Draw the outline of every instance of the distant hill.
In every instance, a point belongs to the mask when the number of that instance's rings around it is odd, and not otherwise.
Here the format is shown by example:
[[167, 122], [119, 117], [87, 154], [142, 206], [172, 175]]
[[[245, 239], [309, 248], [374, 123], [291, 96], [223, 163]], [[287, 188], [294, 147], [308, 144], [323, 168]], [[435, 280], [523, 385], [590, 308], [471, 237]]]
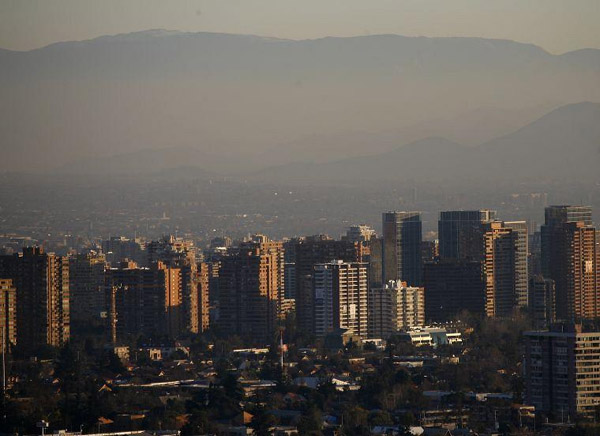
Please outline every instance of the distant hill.
[[337, 183], [360, 184], [364, 182], [406, 181], [425, 182], [471, 182], [475, 183], [556, 181], [567, 183], [600, 181], [600, 104], [585, 102], [561, 107], [512, 133], [485, 143], [477, 147], [465, 147], [442, 138], [429, 138], [408, 144], [390, 152], [363, 157], [357, 157], [324, 164], [293, 164], [271, 168], [255, 174], [256, 180], [315, 184], [322, 183]]
[[[206, 155], [225, 157], [231, 163], [230, 171], [242, 172], [262, 166], [300, 161], [320, 162], [390, 150], [393, 146], [429, 136], [444, 136], [471, 144], [517, 127], [515, 118], [491, 112], [480, 118], [460, 114], [477, 114], [481, 108], [501, 108], [509, 113], [588, 100], [600, 101], [600, 51], [588, 49], [555, 56], [536, 46], [509, 41], [474, 38], [433, 38], [380, 35], [295, 41], [254, 36], [153, 30], [88, 40], [59, 43], [26, 52], [0, 50], [0, 170], [37, 171], [63, 167], [70, 162], [85, 162], [149, 150], [196, 149]], [[357, 131], [362, 138], [348, 139]], [[525, 114], [522, 125], [533, 117]], [[120, 163], [112, 160], [117, 171]]]

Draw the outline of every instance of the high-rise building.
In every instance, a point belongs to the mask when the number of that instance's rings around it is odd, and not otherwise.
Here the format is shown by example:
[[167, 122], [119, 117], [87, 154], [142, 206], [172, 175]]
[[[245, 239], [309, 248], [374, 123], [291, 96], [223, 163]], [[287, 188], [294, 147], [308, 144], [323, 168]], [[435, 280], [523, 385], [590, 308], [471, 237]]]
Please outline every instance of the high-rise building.
[[313, 271], [314, 309], [314, 317], [315, 323], [314, 330], [316, 337], [323, 337], [337, 329], [345, 329], [354, 335], [367, 337], [367, 292], [368, 284], [366, 263], [335, 261], [328, 263], [315, 265]]
[[182, 299], [181, 316], [185, 329], [193, 333], [197, 333], [202, 330], [200, 318], [202, 315], [202, 309], [201, 304], [208, 304], [208, 302], [201, 301], [202, 297], [207, 297], [199, 294], [198, 281], [200, 278], [196, 256], [196, 250], [192, 241], [185, 240], [181, 238], [177, 238], [171, 235], [163, 238], [157, 241], [151, 241], [147, 246], [148, 261], [150, 265], [161, 262], [171, 268], [175, 268], [180, 269], [182, 285]]
[[122, 339], [128, 336], [142, 335], [155, 338], [167, 336], [171, 338], [176, 338], [187, 330], [182, 314], [182, 283], [181, 270], [177, 268], [172, 268], [159, 261], [148, 267], [139, 268], [134, 262], [124, 263], [118, 268], [107, 269], [107, 306], [109, 310], [108, 320], [113, 341]]
[[412, 287], [406, 286], [406, 283], [401, 283], [390, 281], [383, 287], [369, 289], [368, 300], [368, 331], [369, 337], [386, 339], [404, 329], [409, 329], [415, 327], [423, 326], [425, 321], [424, 288]]
[[525, 404], [533, 405], [537, 411], [553, 415], [564, 422], [569, 420], [573, 421], [580, 416], [593, 418], [600, 403], [600, 331], [585, 332], [580, 325], [554, 325], [550, 331], [532, 331], [524, 333], [525, 345], [524, 375], [525, 383]]
[[541, 227], [542, 260], [542, 272], [544, 277], [555, 281], [556, 297], [556, 319], [569, 321], [600, 316], [600, 280], [598, 268], [599, 258], [596, 229], [592, 225], [591, 208], [582, 206], [549, 206], [545, 212], [545, 224]]
[[28, 354], [45, 345], [63, 346], [70, 338], [69, 282], [69, 264], [67, 258], [57, 256], [52, 253], [47, 253], [40, 247], [29, 247], [23, 249], [22, 253], [11, 256], [0, 256], [0, 277], [12, 279], [14, 285], [16, 289], [17, 325], [17, 344], [24, 353]]
[[484, 262], [484, 271], [486, 283], [486, 314], [491, 317], [498, 316], [505, 317], [510, 316], [515, 308], [527, 307], [527, 243], [528, 243], [526, 222], [510, 222], [494, 221], [483, 226]]
[[197, 275], [198, 311], [198, 331], [201, 332], [207, 331], [210, 325], [210, 265], [204, 262], [199, 262], [197, 268]]
[[283, 276], [284, 260], [282, 243], [268, 240], [265, 236], [259, 235], [249, 242], [243, 242], [228, 255], [222, 258], [219, 273], [219, 312], [218, 325], [223, 333], [250, 338], [255, 341], [269, 341], [275, 332], [279, 309], [281, 305], [280, 299], [284, 292], [284, 280]]
[[529, 300], [528, 309], [532, 319], [535, 329], [542, 329], [546, 328], [555, 321], [555, 312], [556, 308], [555, 301], [555, 288], [554, 281], [549, 279], [544, 279], [541, 275], [531, 276], [529, 283]]
[[496, 220], [496, 211], [484, 209], [482, 210], [460, 211], [444, 211], [440, 213], [440, 218], [438, 224], [439, 250], [440, 259], [480, 260], [482, 256], [483, 245], [482, 240], [483, 229], [482, 225]]
[[70, 292], [70, 314], [72, 322], [92, 323], [101, 321], [101, 314], [106, 311], [105, 300], [105, 271], [107, 266], [104, 254], [92, 253], [75, 255], [69, 258]]
[[[0, 279], [0, 345], [5, 352], [10, 352], [11, 347], [15, 346], [17, 342], [17, 321], [16, 292], [16, 288], [13, 283], [12, 279]], [[2, 348], [0, 348], [0, 352], [2, 352]]]
[[369, 288], [378, 287], [382, 287], [383, 283], [383, 238], [374, 237], [369, 242], [369, 256], [368, 260], [369, 266]]
[[486, 316], [486, 284], [483, 263], [478, 261], [456, 260], [443, 260], [433, 263], [425, 263], [424, 268], [425, 310], [426, 321], [445, 322], [451, 320], [462, 311], [465, 310], [480, 316]]
[[420, 286], [422, 282], [422, 260], [421, 256], [422, 226], [420, 212], [388, 212], [382, 214], [383, 222], [383, 283], [393, 280], [406, 282], [411, 286]]
[[344, 240], [340, 241], [331, 238], [325, 235], [318, 235], [294, 240], [296, 259], [296, 281], [297, 287], [296, 296], [296, 315], [298, 327], [301, 331], [310, 334], [314, 333], [314, 311], [313, 278], [314, 265], [328, 263], [334, 260], [341, 260], [345, 262], [363, 262], [365, 248], [364, 244]]

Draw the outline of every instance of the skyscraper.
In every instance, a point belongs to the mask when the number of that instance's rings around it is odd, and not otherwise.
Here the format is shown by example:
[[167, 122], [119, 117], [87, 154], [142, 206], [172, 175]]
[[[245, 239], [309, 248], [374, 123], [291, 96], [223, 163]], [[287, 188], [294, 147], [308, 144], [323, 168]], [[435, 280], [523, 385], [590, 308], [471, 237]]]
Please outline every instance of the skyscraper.
[[192, 241], [185, 240], [181, 238], [177, 238], [171, 235], [147, 244], [148, 261], [150, 265], [161, 262], [172, 268], [180, 269], [182, 285], [182, 299], [181, 316], [185, 329], [193, 333], [197, 333], [202, 330], [200, 318], [202, 315], [202, 309], [201, 304], [208, 304], [200, 301], [204, 296], [199, 295], [198, 281], [200, 277], [196, 257], [196, 250]]
[[433, 263], [426, 263], [424, 267], [425, 315], [427, 321], [441, 322], [450, 321], [462, 311], [466, 310], [476, 315], [482, 316], [486, 315], [486, 285], [482, 262], [478, 261], [456, 260], [443, 260]]
[[27, 354], [33, 353], [38, 348], [47, 345], [61, 347], [69, 340], [70, 334], [69, 287], [69, 264], [67, 258], [57, 256], [52, 253], [47, 253], [40, 247], [29, 247], [23, 249], [22, 253], [11, 256], [0, 256], [0, 277], [11, 278], [16, 289], [17, 325], [17, 345]]
[[369, 337], [386, 339], [395, 334], [400, 330], [424, 325], [425, 318], [424, 295], [424, 289], [416, 287], [407, 287], [405, 283], [400, 283], [392, 281], [387, 283], [384, 287], [369, 289], [368, 300], [368, 327]]
[[527, 306], [527, 227], [526, 222], [508, 222], [494, 221], [483, 226], [484, 262], [483, 269], [486, 281], [486, 316], [510, 316], [515, 308]]
[[201, 332], [208, 330], [210, 323], [210, 264], [203, 262], [198, 263], [197, 274], [198, 314], [198, 331]]
[[328, 263], [315, 265], [313, 275], [315, 335], [319, 337], [323, 337], [333, 330], [341, 328], [347, 330], [354, 335], [367, 337], [367, 263], [334, 261]]
[[551, 279], [555, 282], [556, 296], [556, 315], [559, 320], [576, 320], [584, 318], [595, 318], [600, 316], [600, 281], [598, 269], [598, 261], [599, 257], [597, 239], [597, 231], [592, 225], [591, 207], [579, 206], [549, 206], [545, 212], [545, 224], [541, 227], [542, 261], [542, 271], [544, 278]]
[[281, 242], [271, 241], [263, 235], [255, 236], [252, 241], [242, 243], [227, 256], [222, 258], [219, 273], [219, 315], [218, 324], [223, 333], [237, 335], [263, 342], [270, 340], [275, 331], [280, 303], [280, 298], [284, 292], [283, 270], [284, 266], [283, 246]]
[[385, 283], [391, 280], [404, 281], [410, 286], [419, 286], [422, 282], [422, 261], [421, 257], [422, 225], [419, 212], [388, 212], [383, 214], [383, 282]]
[[444, 211], [440, 213], [440, 218], [438, 224], [439, 250], [439, 255], [441, 259], [457, 259], [476, 260], [481, 258], [483, 246], [482, 240], [483, 224], [496, 220], [496, 211], [484, 209], [482, 210], [460, 211]]

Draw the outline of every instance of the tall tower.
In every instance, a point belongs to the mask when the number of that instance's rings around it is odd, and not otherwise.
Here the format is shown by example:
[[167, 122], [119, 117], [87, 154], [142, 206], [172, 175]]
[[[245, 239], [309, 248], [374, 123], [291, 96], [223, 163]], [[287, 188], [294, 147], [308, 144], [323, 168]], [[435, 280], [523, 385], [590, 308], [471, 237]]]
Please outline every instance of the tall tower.
[[391, 280], [404, 281], [410, 286], [419, 286], [422, 282], [422, 261], [421, 256], [422, 226], [420, 212], [388, 212], [383, 214], [383, 282], [385, 283]]
[[347, 262], [364, 262], [365, 247], [362, 243], [345, 240], [337, 241], [325, 235], [317, 235], [299, 239], [295, 241], [296, 285], [296, 309], [298, 328], [302, 331], [310, 334], [314, 333], [314, 304], [313, 281], [314, 265], [328, 263], [334, 260], [341, 260]]
[[12, 279], [4, 279], [0, 278], [0, 335], [4, 335], [0, 339], [0, 347], [4, 347], [4, 352], [10, 352], [10, 347], [16, 345], [17, 339], [16, 328], [17, 330], [16, 309], [16, 290]]
[[328, 333], [339, 328], [350, 330], [355, 335], [367, 337], [367, 290], [368, 286], [367, 275], [367, 263], [352, 263], [335, 260], [329, 263], [315, 265], [313, 277], [314, 301], [315, 315], [314, 313], [315, 325], [314, 330], [317, 337], [323, 337]]
[[[179, 269], [181, 274], [182, 296], [181, 319], [183, 323], [182, 328], [196, 334], [204, 329], [199, 316], [203, 316], [202, 308], [202, 304], [206, 304], [199, 293], [199, 281], [201, 277], [196, 260], [196, 252], [193, 242], [181, 238], [177, 238], [171, 235], [163, 238], [157, 241], [152, 241], [147, 245], [148, 259], [149, 264], [152, 265], [159, 261], [171, 268], [175, 268]], [[204, 287], [201, 291], [205, 291]]]
[[440, 213], [440, 218], [438, 224], [439, 248], [439, 255], [441, 259], [446, 259], [479, 260], [482, 256], [482, 250], [483, 246], [482, 239], [483, 228], [482, 225], [496, 220], [496, 211], [484, 209], [482, 210], [460, 211], [444, 211]]
[[283, 271], [284, 265], [283, 246], [281, 242], [271, 241], [263, 236], [258, 236], [252, 241], [243, 243], [222, 259], [219, 274], [219, 317], [218, 324], [224, 333], [243, 336], [258, 341], [269, 341], [275, 332], [278, 315], [279, 301], [284, 291]]
[[181, 270], [177, 268], [172, 268], [159, 261], [154, 263], [150, 268], [140, 268], [134, 263], [125, 264], [120, 268], [112, 268], [107, 271], [107, 291], [110, 327], [116, 334], [116, 338], [121, 339], [128, 335], [137, 335], [141, 334], [152, 337], [167, 336], [175, 338], [185, 331], [185, 324], [182, 319], [182, 287]]
[[67, 258], [57, 256], [52, 253], [45, 253], [42, 247], [29, 247], [23, 249], [23, 253], [12, 256], [3, 256], [0, 260], [0, 277], [12, 279], [16, 288], [17, 302], [17, 342], [22, 350], [26, 353], [33, 353], [38, 348], [45, 345], [49, 345], [58, 347], [64, 345], [70, 338], [69, 282], [69, 264]]
[[526, 222], [509, 222], [495, 221], [484, 226], [483, 240], [484, 250], [483, 269], [486, 281], [486, 316], [510, 316], [516, 307], [527, 307], [527, 227]]
[[545, 212], [545, 224], [541, 227], [542, 259], [542, 270], [544, 278], [551, 279], [555, 282], [556, 302], [556, 318], [562, 320], [576, 320], [584, 318], [595, 318], [600, 316], [600, 281], [598, 269], [599, 250], [597, 242], [597, 231], [592, 225], [591, 207], [579, 206], [549, 206]]

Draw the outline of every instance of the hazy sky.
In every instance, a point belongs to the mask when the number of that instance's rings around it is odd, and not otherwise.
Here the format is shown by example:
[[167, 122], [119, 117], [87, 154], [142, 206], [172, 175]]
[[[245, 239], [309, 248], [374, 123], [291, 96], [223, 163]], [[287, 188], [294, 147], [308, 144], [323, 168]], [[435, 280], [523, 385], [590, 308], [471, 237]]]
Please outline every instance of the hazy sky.
[[600, 48], [600, 0], [168, 0], [0, 0], [0, 47], [18, 50], [36, 48], [56, 41], [90, 39], [97, 36], [156, 28], [190, 31], [205, 31], [254, 34], [297, 39], [387, 33], [415, 36], [476, 36], [507, 39], [533, 43], [555, 53], [584, 48]]

